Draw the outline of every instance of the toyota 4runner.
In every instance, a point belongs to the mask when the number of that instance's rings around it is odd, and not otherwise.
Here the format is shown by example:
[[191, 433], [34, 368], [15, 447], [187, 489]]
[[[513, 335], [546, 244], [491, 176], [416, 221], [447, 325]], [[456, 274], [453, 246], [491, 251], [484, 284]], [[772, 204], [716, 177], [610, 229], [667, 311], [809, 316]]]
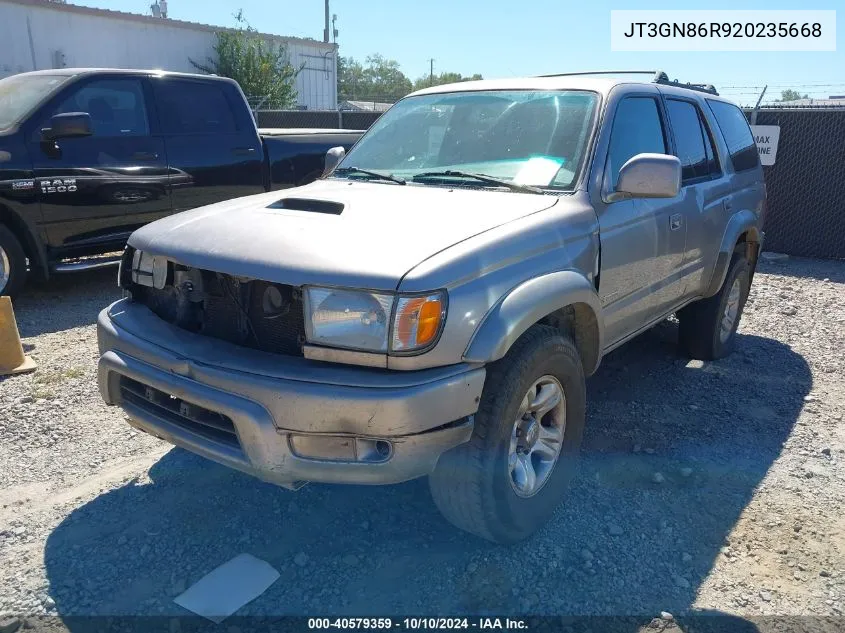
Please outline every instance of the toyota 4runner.
[[131, 234], [118, 277], [127, 295], [99, 315], [99, 386], [107, 403], [122, 406], [134, 427], [218, 462], [292, 489], [308, 481], [384, 485], [427, 475], [436, 506], [454, 525], [496, 542], [514, 542], [534, 532], [554, 511], [572, 474], [585, 422], [585, 377], [596, 371], [603, 355], [676, 313], [682, 350], [698, 359], [717, 359], [731, 352], [761, 246], [766, 190], [755, 144], [743, 113], [709, 86], [680, 84], [657, 72], [650, 82], [610, 74], [577, 74], [471, 82], [428, 88], [398, 101], [348, 153], [330, 150], [324, 177], [310, 185], [222, 202], [156, 221]]

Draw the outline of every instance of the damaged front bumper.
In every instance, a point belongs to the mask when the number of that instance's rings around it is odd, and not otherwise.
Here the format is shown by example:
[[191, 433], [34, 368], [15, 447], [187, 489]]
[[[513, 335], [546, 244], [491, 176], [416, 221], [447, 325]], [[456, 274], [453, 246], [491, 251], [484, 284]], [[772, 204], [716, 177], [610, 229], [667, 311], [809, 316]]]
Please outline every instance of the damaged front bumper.
[[182, 330], [158, 318], [147, 308], [124, 298], [102, 311], [98, 318], [99, 386], [106, 403], [124, 408], [132, 426], [220, 463], [289, 488], [308, 481], [359, 484], [383, 484], [400, 482], [431, 473], [441, 453], [469, 440], [484, 381], [485, 368], [466, 364], [409, 372], [343, 366], [251, 350]]

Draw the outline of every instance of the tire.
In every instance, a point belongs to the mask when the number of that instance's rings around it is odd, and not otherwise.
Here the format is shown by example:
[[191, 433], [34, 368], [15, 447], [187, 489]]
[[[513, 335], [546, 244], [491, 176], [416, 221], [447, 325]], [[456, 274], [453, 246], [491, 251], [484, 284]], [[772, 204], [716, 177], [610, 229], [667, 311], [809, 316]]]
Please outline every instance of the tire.
[[5, 295], [13, 297], [23, 288], [27, 273], [25, 252], [17, 238], [6, 226], [0, 225], [0, 296]]
[[[514, 543], [531, 535], [547, 521], [561, 501], [573, 474], [584, 430], [586, 390], [583, 369], [577, 349], [571, 338], [548, 326], [537, 325], [530, 328], [512, 347], [502, 359], [488, 366], [487, 376], [471, 439], [441, 456], [429, 482], [434, 502], [445, 518], [459, 528], [496, 543]], [[512, 471], [509, 461], [516, 422], [531, 425], [520, 413], [530, 395], [529, 390], [539, 379], [546, 380], [536, 392], [535, 401], [548, 388], [560, 387], [564, 397], [557, 408], [541, 416], [542, 425], [532, 425], [548, 432], [564, 413], [559, 454], [549, 467], [540, 462], [536, 470], [538, 483], [543, 470], [549, 473], [530, 496], [518, 493], [516, 479], [523, 481], [524, 470]], [[527, 455], [529, 461], [538, 456]]]
[[[737, 250], [734, 254], [724, 282], [718, 293], [712, 297], [697, 301], [680, 310], [677, 315], [680, 323], [679, 332], [679, 344], [684, 353], [692, 358], [702, 360], [715, 360], [728, 355], [733, 351], [736, 340], [736, 333], [750, 289], [751, 275], [751, 266], [744, 253]], [[722, 325], [729, 305], [734, 305], [735, 299], [736, 311], [730, 327], [723, 330]], [[738, 296], [734, 297], [731, 293], [734, 286], [738, 286]]]

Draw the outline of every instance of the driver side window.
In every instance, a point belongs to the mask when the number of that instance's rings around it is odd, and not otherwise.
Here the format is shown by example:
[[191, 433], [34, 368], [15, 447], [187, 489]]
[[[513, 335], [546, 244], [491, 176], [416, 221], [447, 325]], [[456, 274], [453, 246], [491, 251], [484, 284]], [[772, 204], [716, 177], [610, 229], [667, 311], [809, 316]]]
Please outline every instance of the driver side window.
[[612, 127], [606, 169], [609, 174], [610, 191], [615, 191], [620, 169], [630, 158], [641, 153], [652, 153], [667, 154], [667, 147], [664, 129], [656, 99], [649, 97], [626, 97], [618, 104]]
[[[140, 79], [128, 79], [107, 79], [95, 80], [84, 84], [63, 100], [61, 104], [51, 112], [50, 116], [72, 112], [87, 112], [91, 118], [94, 137], [149, 136], [149, 127], [142, 86]], [[44, 122], [43, 127], [49, 127], [49, 120]]]

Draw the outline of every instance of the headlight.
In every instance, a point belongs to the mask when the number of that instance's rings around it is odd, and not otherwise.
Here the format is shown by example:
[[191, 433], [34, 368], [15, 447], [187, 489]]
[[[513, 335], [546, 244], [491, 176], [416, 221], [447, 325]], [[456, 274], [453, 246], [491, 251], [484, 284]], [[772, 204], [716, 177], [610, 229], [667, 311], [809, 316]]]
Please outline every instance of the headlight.
[[410, 352], [422, 349], [432, 344], [439, 334], [445, 314], [445, 295], [439, 292], [420, 296], [406, 296], [355, 290], [312, 287], [307, 287], [305, 291], [306, 303], [306, 336], [309, 343], [324, 346], [376, 352]]
[[[127, 247], [121, 260], [118, 273], [119, 283], [126, 283], [130, 281], [137, 284], [162, 290], [167, 284], [170, 268], [168, 261], [165, 257], [155, 256]], [[125, 270], [129, 264], [129, 271]]]
[[320, 345], [374, 351], [386, 351], [389, 322], [393, 300], [393, 295], [338, 289], [310, 287], [306, 289], [306, 335], [309, 342]]

